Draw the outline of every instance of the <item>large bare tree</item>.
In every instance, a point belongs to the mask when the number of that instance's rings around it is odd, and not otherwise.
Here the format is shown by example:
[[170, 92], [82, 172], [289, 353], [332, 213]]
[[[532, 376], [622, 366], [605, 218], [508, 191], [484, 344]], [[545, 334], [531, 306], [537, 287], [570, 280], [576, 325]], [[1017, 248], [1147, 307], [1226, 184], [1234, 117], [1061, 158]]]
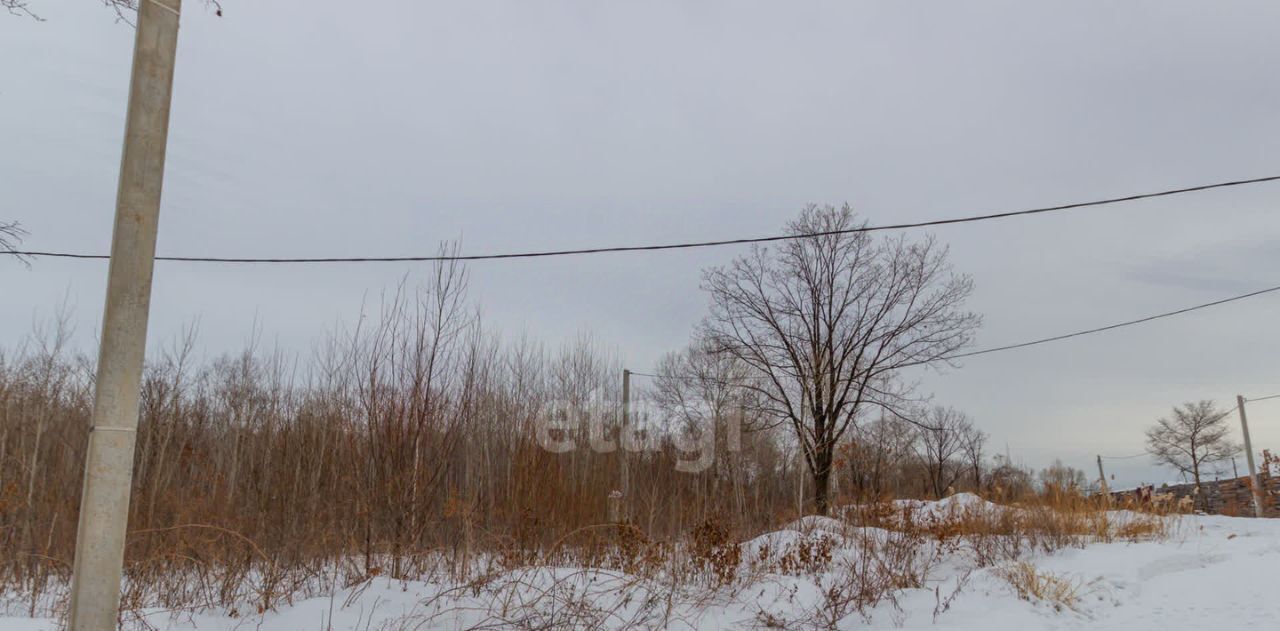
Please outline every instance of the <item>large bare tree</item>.
[[758, 246], [729, 265], [706, 270], [703, 285], [711, 297], [711, 310], [700, 331], [715, 351], [726, 353], [749, 366], [755, 378], [751, 386], [761, 395], [769, 412], [792, 427], [814, 482], [814, 509], [821, 514], [829, 512], [829, 485], [836, 444], [865, 412], [877, 407], [898, 415], [905, 397], [895, 378], [903, 368], [940, 363], [970, 342], [980, 317], [961, 308], [973, 288], [969, 277], [953, 273], [947, 261], [947, 250], [928, 237], [913, 242], [902, 235], [878, 238], [863, 230], [848, 205], [840, 208], [809, 206], [787, 228], [788, 234], [800, 237], [782, 242], [774, 249]]
[[1201, 474], [1206, 468], [1216, 472], [1216, 465], [1225, 462], [1240, 451], [1240, 446], [1229, 439], [1231, 429], [1226, 419], [1229, 412], [1220, 411], [1211, 400], [1202, 400], [1197, 402], [1188, 402], [1179, 407], [1173, 408], [1172, 416], [1159, 419], [1156, 425], [1146, 430], [1147, 450], [1158, 463], [1170, 466], [1183, 473], [1190, 474], [1198, 487], [1201, 482]]

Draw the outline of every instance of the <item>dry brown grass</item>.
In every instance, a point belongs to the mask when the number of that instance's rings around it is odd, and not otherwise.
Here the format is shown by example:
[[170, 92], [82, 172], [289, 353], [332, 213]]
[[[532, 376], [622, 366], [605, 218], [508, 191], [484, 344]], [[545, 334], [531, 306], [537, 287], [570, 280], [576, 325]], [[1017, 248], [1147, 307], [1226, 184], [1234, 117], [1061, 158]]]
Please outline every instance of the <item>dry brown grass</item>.
[[1019, 598], [1027, 601], [1047, 603], [1057, 610], [1076, 610], [1082, 596], [1083, 582], [1041, 570], [1027, 562], [1017, 562], [996, 569], [995, 574], [1004, 580], [1012, 587]]
[[848, 515], [856, 523], [914, 533], [950, 549], [967, 551], [978, 567], [987, 567], [1021, 559], [1032, 553], [1052, 553], [1065, 548], [1080, 548], [1093, 543], [1120, 541], [1160, 540], [1168, 537], [1176, 523], [1176, 517], [1159, 514], [1130, 511], [1114, 511], [1111, 506], [1095, 498], [1087, 498], [1075, 494], [1050, 492], [1023, 496], [1016, 502], [1007, 504], [977, 503], [955, 507], [941, 514], [925, 513], [888, 502], [881, 502], [855, 507]]

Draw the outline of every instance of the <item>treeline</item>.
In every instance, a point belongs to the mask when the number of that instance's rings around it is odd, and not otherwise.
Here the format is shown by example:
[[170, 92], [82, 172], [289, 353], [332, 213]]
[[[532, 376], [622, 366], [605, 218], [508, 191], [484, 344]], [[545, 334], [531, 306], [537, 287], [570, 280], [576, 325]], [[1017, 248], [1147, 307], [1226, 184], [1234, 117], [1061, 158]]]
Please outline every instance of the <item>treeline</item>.
[[[733, 372], [694, 349], [664, 360], [656, 380], [633, 383], [631, 451], [616, 448], [620, 411], [622, 362], [586, 337], [554, 351], [526, 338], [506, 341], [484, 331], [466, 297], [465, 271], [443, 266], [421, 290], [400, 289], [362, 327], [330, 335], [307, 362], [256, 346], [200, 364], [195, 358], [195, 332], [155, 352], [144, 373], [127, 557], [135, 572], [160, 564], [195, 564], [243, 558], [281, 568], [348, 562], [355, 572], [411, 576], [441, 551], [463, 556], [483, 550], [537, 550], [563, 543], [565, 535], [606, 520], [610, 494], [627, 487], [623, 515], [653, 540], [675, 539], [711, 517], [743, 535], [763, 530], [804, 512], [814, 489], [787, 428], [773, 424], [750, 404], [749, 393], [706, 366]], [[72, 558], [93, 385], [92, 362], [70, 349], [64, 319], [19, 348], [0, 355], [0, 564], [7, 586], [37, 589], [68, 571]], [[835, 491], [840, 503], [885, 496], [939, 496], [962, 489], [1016, 494], [1030, 489], [1031, 475], [1005, 462], [992, 467], [983, 450], [986, 436], [956, 411], [935, 407], [915, 423], [895, 418], [868, 419], [838, 450]]]
[[[976, 318], [954, 310], [970, 285], [950, 276], [930, 243], [872, 242], [864, 233], [844, 233], [793, 246], [778, 263], [759, 250], [729, 269], [708, 272], [719, 307], [685, 350], [663, 357], [652, 375], [633, 375], [624, 395], [623, 361], [587, 336], [553, 349], [526, 337], [507, 339], [483, 328], [479, 311], [467, 298], [468, 273], [459, 263], [439, 263], [418, 288], [400, 286], [353, 327], [328, 334], [306, 358], [251, 343], [239, 353], [200, 360], [195, 329], [151, 353], [143, 378], [127, 545], [125, 606], [159, 598], [167, 606], [234, 604], [250, 593], [268, 608], [274, 597], [378, 575], [409, 578], [443, 570], [465, 578], [479, 558], [502, 558], [507, 565], [593, 548], [577, 564], [628, 544], [614, 540], [591, 543], [601, 534], [625, 532], [601, 524], [626, 521], [626, 533], [650, 543], [679, 541], [695, 530], [745, 538], [804, 514], [887, 497], [938, 497], [965, 490], [1011, 500], [1045, 487], [1066, 492], [1085, 486], [1083, 473], [1058, 464], [1037, 476], [986, 452], [987, 435], [960, 411], [935, 405], [895, 380], [898, 369], [938, 361], [967, 340]], [[0, 350], [0, 595], [20, 593], [26, 603], [52, 608], [70, 574], [93, 392], [93, 361], [70, 345], [69, 317], [59, 317], [15, 349]], [[807, 209], [791, 230], [800, 234], [853, 225], [849, 209]], [[844, 303], [789, 305], [795, 295], [840, 296]], [[753, 323], [750, 313], [795, 314]], [[769, 292], [740, 294], [739, 287], [767, 287]], [[809, 356], [774, 348], [815, 349]]]
[[[126, 557], [131, 566], [180, 557], [193, 563], [248, 554], [281, 566], [358, 559], [361, 572], [412, 576], [416, 563], [447, 549], [461, 554], [500, 547], [534, 550], [552, 545], [572, 530], [604, 521], [609, 493], [621, 488], [622, 452], [591, 449], [594, 431], [617, 432], [622, 366], [617, 358], [586, 337], [553, 351], [526, 338], [507, 342], [482, 330], [477, 312], [465, 299], [466, 277], [461, 268], [443, 267], [426, 287], [395, 292], [361, 327], [331, 335], [307, 361], [253, 345], [236, 354], [198, 362], [194, 333], [153, 353], [144, 373]], [[7, 586], [29, 586], [70, 570], [93, 391], [92, 361], [70, 348], [64, 319], [21, 347], [0, 353], [0, 571]], [[733, 458], [753, 465], [684, 473], [676, 465], [687, 457], [649, 412], [644, 415], [648, 449], [628, 456], [630, 519], [653, 538], [674, 537], [713, 514], [746, 528], [760, 528], [793, 509], [797, 463], [767, 431], [750, 435]], [[547, 449], [548, 438], [578, 445], [567, 451]], [[581, 412], [596, 414], [573, 427], [565, 424]]]

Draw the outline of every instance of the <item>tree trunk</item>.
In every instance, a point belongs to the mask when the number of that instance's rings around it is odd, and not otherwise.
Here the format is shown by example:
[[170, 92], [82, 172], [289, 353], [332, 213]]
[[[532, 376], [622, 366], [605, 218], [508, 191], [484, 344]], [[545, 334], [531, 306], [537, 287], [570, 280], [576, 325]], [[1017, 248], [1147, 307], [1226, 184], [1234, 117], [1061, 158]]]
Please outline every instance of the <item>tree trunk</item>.
[[830, 500], [829, 495], [831, 472], [831, 464], [833, 460], [833, 454], [830, 448], [820, 446], [816, 451], [814, 458], [815, 469], [813, 473], [814, 489], [814, 507], [816, 514], [824, 516], [829, 515], [830, 507]]

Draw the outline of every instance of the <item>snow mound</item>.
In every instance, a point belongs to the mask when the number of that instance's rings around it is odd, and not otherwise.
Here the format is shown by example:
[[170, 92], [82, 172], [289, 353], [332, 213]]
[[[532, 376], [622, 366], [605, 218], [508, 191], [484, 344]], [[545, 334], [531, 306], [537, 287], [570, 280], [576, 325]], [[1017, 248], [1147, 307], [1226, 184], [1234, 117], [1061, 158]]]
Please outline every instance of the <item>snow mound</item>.
[[745, 566], [769, 569], [787, 555], [797, 555], [803, 552], [810, 556], [822, 549], [830, 550], [840, 546], [844, 539], [840, 534], [818, 529], [803, 531], [792, 529], [785, 529], [766, 533], [740, 544], [741, 561]]
[[841, 520], [831, 517], [816, 515], [809, 515], [796, 520], [785, 526], [784, 530], [791, 530], [808, 533], [809, 532], [820, 531], [838, 534], [846, 534], [850, 526], [849, 524]]
[[938, 521], [957, 518], [970, 514], [1007, 510], [1004, 506], [990, 502], [974, 494], [967, 493], [958, 493], [943, 499], [934, 501], [926, 500], [894, 500], [893, 505], [904, 514], [908, 514], [916, 520], [929, 520]]
[[951, 509], [955, 508], [964, 509], [991, 509], [999, 506], [972, 493], [964, 492], [962, 493], [957, 493], [934, 503], [935, 506], [942, 509]]

